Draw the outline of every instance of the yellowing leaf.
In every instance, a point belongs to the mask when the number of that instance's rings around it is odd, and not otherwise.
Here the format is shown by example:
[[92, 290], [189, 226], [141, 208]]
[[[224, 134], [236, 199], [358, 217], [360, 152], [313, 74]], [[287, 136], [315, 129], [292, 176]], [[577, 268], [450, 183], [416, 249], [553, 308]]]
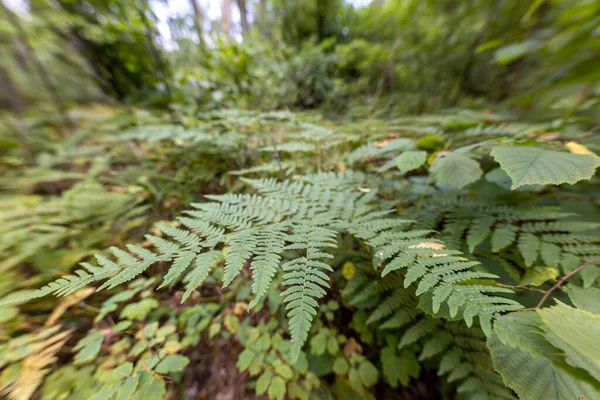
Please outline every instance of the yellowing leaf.
[[520, 285], [525, 286], [539, 286], [549, 280], [553, 280], [557, 278], [558, 274], [557, 270], [548, 267], [540, 266], [535, 266], [526, 270], [524, 275], [520, 282]]
[[565, 146], [571, 153], [578, 154], [591, 155], [597, 158], [600, 158], [598, 155], [593, 152], [583, 145], [572, 141], [567, 143], [566, 142]]
[[427, 248], [431, 249], [440, 250], [445, 248], [445, 245], [441, 243], [433, 242], [422, 242], [416, 245], [410, 245], [409, 248]]
[[355, 274], [355, 267], [353, 263], [351, 262], [345, 262], [342, 268], [342, 275], [346, 280], [350, 280]]

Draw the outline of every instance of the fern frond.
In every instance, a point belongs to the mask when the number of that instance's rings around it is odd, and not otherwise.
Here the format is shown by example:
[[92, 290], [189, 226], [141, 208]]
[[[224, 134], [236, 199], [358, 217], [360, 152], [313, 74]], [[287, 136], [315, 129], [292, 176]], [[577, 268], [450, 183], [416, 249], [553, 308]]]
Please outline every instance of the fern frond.
[[283, 267], [284, 272], [283, 284], [290, 287], [282, 293], [290, 321], [289, 326], [292, 337], [292, 359], [297, 359], [302, 346], [307, 339], [313, 317], [317, 312], [319, 305], [315, 299], [322, 298], [326, 293], [324, 288], [329, 288], [327, 272], [334, 271], [324, 260], [334, 257], [322, 250], [336, 247], [337, 232], [322, 226], [331, 222], [326, 219], [316, 221], [304, 221], [296, 227], [296, 232], [288, 237], [289, 244], [286, 249], [301, 250], [305, 252], [305, 256], [296, 259], [286, 263]]
[[62, 348], [69, 338], [72, 331], [57, 332], [58, 326], [41, 332], [41, 334], [34, 336], [28, 338], [33, 341], [32, 351], [22, 359], [22, 365], [18, 374], [15, 379], [7, 383], [5, 387], [1, 388], [0, 393], [5, 393], [10, 400], [27, 400], [31, 398], [49, 371], [47, 367], [55, 363], [57, 359], [56, 353]]

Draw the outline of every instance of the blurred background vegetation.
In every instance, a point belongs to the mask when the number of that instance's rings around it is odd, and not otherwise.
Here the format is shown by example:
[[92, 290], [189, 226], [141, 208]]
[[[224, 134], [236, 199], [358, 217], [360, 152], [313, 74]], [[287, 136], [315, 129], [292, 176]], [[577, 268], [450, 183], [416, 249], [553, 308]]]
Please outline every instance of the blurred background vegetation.
[[342, 112], [356, 115], [430, 112], [441, 108], [502, 103], [526, 109], [537, 107], [560, 112], [591, 109], [598, 99], [599, 2], [594, 0], [486, 0], [472, 1], [450, 0], [353, 0], [237, 0], [209, 1], [195, 0], [88, 0], [4, 0], [0, 29], [3, 52], [0, 74], [2, 81], [0, 108], [18, 110], [50, 103], [63, 108], [81, 102], [109, 101], [149, 107], [242, 107], [256, 109], [322, 109], [333, 114]]

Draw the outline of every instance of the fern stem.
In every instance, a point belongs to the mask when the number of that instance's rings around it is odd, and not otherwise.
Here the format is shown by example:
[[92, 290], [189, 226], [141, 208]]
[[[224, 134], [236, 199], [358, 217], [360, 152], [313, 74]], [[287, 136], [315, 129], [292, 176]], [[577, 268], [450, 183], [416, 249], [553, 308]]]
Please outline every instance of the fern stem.
[[589, 261], [579, 266], [558, 280], [556, 284], [547, 291], [536, 307], [536, 309], [542, 308], [541, 307], [550, 295], [553, 292], [558, 289], [571, 277], [584, 268], [588, 266], [593, 264], [600, 263], [600, 258], [596, 258]]

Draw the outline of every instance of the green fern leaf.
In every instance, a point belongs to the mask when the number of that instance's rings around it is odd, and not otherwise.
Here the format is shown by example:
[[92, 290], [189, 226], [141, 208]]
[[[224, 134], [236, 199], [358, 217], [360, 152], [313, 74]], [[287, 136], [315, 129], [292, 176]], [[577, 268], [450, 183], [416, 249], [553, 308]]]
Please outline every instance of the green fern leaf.
[[538, 257], [540, 245], [540, 241], [538, 237], [530, 233], [520, 233], [518, 243], [518, 248], [525, 262], [526, 267], [531, 267]]

